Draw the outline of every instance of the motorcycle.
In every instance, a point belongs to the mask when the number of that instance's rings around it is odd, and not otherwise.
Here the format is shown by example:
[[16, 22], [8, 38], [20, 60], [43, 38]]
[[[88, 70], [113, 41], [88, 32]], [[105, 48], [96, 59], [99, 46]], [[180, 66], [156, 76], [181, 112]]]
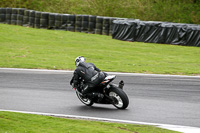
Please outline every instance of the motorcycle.
[[[120, 81], [119, 86], [116, 85], [111, 82], [117, 77], [114, 75], [110, 75], [106, 77], [105, 78], [97, 87], [94, 92], [100, 93], [103, 94], [103, 98], [99, 99], [99, 97], [90, 98], [82, 96], [81, 90], [82, 90], [84, 86], [84, 82], [85, 81], [81, 80], [78, 88], [80, 89], [75, 89], [76, 93], [77, 96], [82, 103], [88, 106], [92, 106], [94, 103], [103, 104], [113, 104], [116, 108], [121, 109], [125, 109], [127, 108], [129, 104], [129, 100], [127, 95], [126, 94], [123, 90], [124, 83], [122, 82], [124, 81]], [[72, 85], [73, 88], [72, 80], [70, 84]]]

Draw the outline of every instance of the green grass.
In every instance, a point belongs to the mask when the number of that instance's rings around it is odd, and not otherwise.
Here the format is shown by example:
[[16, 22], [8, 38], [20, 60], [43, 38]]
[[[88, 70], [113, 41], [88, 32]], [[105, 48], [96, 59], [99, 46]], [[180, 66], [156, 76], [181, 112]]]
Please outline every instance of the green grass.
[[143, 73], [170, 74], [197, 75], [200, 75], [200, 48], [198, 47], [179, 46], [173, 45], [159, 44], [136, 42], [128, 42], [112, 39], [112, 37], [103, 35], [90, 34], [75, 32], [40, 29], [29, 28], [25, 27], [2, 24], [0, 24], [0, 67], [21, 68], [55, 69], [72, 70], [75, 70], [74, 59], [78, 56], [85, 56], [88, 62], [92, 62], [99, 68], [104, 71], [116, 71], [120, 72]]
[[127, 124], [114, 123], [104, 122], [100, 122], [85, 120], [81, 120], [69, 119], [52, 117], [48, 116], [44, 116], [29, 114], [16, 113], [10, 112], [0, 111], [0, 133], [21, 133], [25, 132], [34, 133], [131, 133], [129, 132], [138, 133], [179, 133], [177, 132], [163, 129], [152, 126], [143, 125]]

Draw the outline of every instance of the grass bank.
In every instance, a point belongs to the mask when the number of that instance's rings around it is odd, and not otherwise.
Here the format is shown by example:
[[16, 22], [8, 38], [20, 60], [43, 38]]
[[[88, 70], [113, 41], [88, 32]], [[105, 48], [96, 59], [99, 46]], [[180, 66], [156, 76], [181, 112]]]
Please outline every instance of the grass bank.
[[0, 7], [11, 7], [24, 8], [41, 11], [48, 12], [72, 14], [84, 14], [102, 16], [116, 17], [129, 18], [139, 19], [147, 21], [165, 21], [170, 22], [187, 23], [200, 24], [200, 9], [199, 11], [200, 4], [200, 0], [0, 0]]
[[24, 132], [39, 133], [51, 133], [55, 132], [60, 133], [108, 133], [127, 133], [131, 132], [136, 133], [179, 133], [177, 132], [163, 129], [152, 126], [141, 125], [127, 124], [112, 123], [81, 120], [68, 119], [45, 116], [36, 115], [28, 114], [17, 113], [0, 111], [0, 132], [3, 133], [20, 133]]
[[170, 74], [199, 75], [200, 73], [200, 47], [192, 47], [169, 45], [148, 43], [136, 42], [128, 42], [115, 40], [110, 36], [72, 32], [41, 29], [36, 29], [12, 25], [0, 24], [0, 67], [19, 68], [27, 68], [50, 69], [56, 69], [71, 70], [75, 69], [74, 60], [77, 56], [85, 56], [88, 62], [93, 62], [98, 67], [104, 71], [116, 71], [120, 72], [143, 73]]

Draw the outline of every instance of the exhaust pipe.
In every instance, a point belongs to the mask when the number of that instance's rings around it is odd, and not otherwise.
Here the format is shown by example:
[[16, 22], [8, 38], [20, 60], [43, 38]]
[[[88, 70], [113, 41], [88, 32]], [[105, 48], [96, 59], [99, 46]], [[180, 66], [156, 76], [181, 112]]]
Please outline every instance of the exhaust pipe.
[[118, 87], [122, 89], [123, 89], [124, 83], [124, 81], [122, 79], [119, 83], [119, 86]]

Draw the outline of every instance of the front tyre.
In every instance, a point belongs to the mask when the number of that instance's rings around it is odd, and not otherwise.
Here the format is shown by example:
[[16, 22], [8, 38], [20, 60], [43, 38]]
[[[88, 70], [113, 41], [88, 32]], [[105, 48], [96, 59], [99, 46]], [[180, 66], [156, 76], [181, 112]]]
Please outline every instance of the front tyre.
[[121, 109], [126, 109], [127, 108], [129, 104], [129, 100], [125, 92], [121, 89], [116, 87], [112, 87], [110, 90], [108, 95], [113, 99], [113, 104], [116, 108]]
[[83, 97], [79, 91], [77, 89], [76, 92], [77, 96], [82, 103], [88, 106], [92, 106], [93, 105], [93, 101], [87, 98]]

